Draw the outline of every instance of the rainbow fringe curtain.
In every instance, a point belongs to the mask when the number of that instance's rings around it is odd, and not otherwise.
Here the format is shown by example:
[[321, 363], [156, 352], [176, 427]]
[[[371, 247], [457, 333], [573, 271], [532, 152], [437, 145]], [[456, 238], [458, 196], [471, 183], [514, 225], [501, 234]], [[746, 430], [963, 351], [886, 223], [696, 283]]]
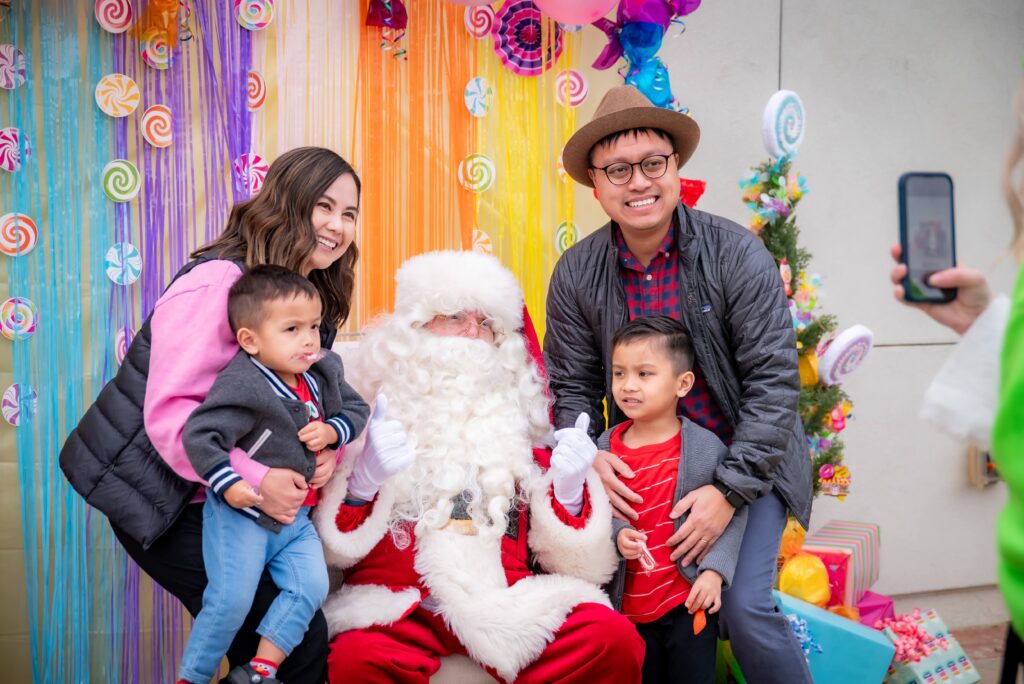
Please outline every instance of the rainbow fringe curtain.
[[[24, 561], [14, 555], [5, 575], [25, 587], [34, 681], [171, 682], [189, 620], [178, 603], [141, 574], [116, 543], [103, 516], [87, 508], [58, 472], [57, 455], [65, 438], [103, 384], [116, 372], [115, 343], [120, 329], [136, 330], [189, 252], [221, 232], [232, 204], [248, 196], [245, 183], [233, 173], [233, 164], [242, 154], [258, 154], [269, 162], [291, 147], [312, 144], [329, 146], [351, 160], [364, 179], [357, 300], [347, 332], [353, 333], [392, 305], [394, 271], [407, 256], [433, 249], [489, 248], [521, 278], [531, 314], [542, 332], [546, 282], [561, 248], [574, 241], [572, 187], [557, 171], [558, 153], [575, 125], [574, 111], [555, 103], [555, 75], [576, 63], [579, 35], [565, 34], [562, 55], [548, 72], [533, 78], [518, 77], [501, 66], [488, 39], [475, 40], [464, 27], [464, 8], [442, 0], [408, 1], [409, 29], [401, 40], [405, 60], [381, 48], [380, 28], [364, 27], [366, 0], [276, 0], [274, 21], [265, 31], [250, 33], [236, 22], [231, 0], [190, 1], [190, 41], [180, 42], [166, 71], [143, 64], [135, 36], [105, 33], [92, 16], [93, 2], [19, 1], [0, 22], [0, 42], [16, 46], [26, 55], [27, 81], [20, 88], [0, 92], [0, 127], [17, 126], [21, 132], [21, 171], [0, 171], [0, 213], [22, 212], [39, 225], [39, 242], [31, 254], [0, 258], [10, 297], [30, 298], [40, 318], [36, 332], [25, 340], [0, 341], [0, 370], [12, 369], [11, 380], [38, 392], [35, 415], [23, 401], [21, 427], [0, 429], [0, 443], [17, 461], [1, 465], [18, 483]], [[109, 118], [95, 105], [94, 87], [103, 75], [121, 71], [135, 80], [142, 94], [138, 110], [122, 119]], [[126, 203], [112, 203], [102, 192], [102, 167], [118, 157], [136, 164], [143, 182], [138, 197]], [[143, 259], [141, 278], [132, 285], [115, 285], [105, 275], [105, 254], [117, 242], [132, 242]], [[172, 145], [158, 149], [143, 140], [139, 126], [145, 109], [159, 103], [171, 108]], [[471, 154], [484, 154], [494, 162], [495, 182], [489, 190], [474, 194], [459, 184], [459, 164]], [[495, 90], [489, 115], [479, 120], [469, 115], [462, 96], [469, 79], [483, 75]], [[249, 69], [261, 72], [267, 87], [266, 104], [254, 113], [247, 108], [246, 83]], [[545, 21], [545, 39], [550, 41], [554, 24]]]

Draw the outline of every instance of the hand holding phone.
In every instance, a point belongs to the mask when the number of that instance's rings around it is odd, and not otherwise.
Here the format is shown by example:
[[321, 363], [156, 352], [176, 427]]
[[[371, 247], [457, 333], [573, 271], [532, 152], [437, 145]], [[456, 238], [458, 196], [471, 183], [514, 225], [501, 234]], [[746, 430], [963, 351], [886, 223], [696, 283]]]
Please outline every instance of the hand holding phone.
[[956, 266], [953, 197], [953, 184], [949, 175], [944, 173], [904, 173], [899, 180], [900, 238], [902, 261], [908, 267], [903, 283], [905, 301], [917, 303], [949, 303], [957, 298], [956, 287], [944, 287], [929, 280], [932, 275]]
[[[948, 327], [962, 335], [967, 330], [988, 306], [992, 298], [992, 293], [984, 274], [977, 270], [967, 266], [958, 266], [936, 273], [931, 280], [934, 285], [941, 288], [955, 288], [957, 293], [955, 300], [949, 303], [911, 303], [911, 305], [923, 312], [937, 322]], [[905, 302], [904, 282], [907, 274], [907, 267], [902, 258], [902, 247], [898, 244], [891, 246], [890, 253], [895, 264], [889, 275], [894, 286], [894, 296], [898, 301]]]

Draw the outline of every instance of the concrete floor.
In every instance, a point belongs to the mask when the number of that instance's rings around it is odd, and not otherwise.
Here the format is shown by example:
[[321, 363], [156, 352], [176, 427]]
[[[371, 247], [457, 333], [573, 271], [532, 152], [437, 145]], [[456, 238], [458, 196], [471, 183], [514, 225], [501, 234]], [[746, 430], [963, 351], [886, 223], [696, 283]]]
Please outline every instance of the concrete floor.
[[[952, 631], [977, 669], [983, 683], [998, 682], [1000, 674], [1007, 626], [1003, 624], [966, 628]], [[1017, 683], [1024, 683], [1024, 677], [1018, 672]]]

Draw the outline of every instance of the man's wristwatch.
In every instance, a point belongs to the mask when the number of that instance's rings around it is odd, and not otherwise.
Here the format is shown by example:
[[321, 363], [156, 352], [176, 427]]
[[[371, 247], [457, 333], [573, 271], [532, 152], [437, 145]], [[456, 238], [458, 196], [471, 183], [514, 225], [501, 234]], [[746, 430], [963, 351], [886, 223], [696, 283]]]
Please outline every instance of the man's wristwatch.
[[746, 504], [746, 502], [741, 496], [727, 485], [721, 482], [716, 480], [712, 484], [724, 497], [728, 503], [737, 509]]

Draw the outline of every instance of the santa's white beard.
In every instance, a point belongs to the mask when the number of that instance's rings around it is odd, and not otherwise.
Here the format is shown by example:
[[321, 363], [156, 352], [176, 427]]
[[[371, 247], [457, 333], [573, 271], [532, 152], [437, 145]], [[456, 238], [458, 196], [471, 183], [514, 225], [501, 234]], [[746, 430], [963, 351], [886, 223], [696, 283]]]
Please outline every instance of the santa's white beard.
[[389, 362], [386, 336], [373, 353], [385, 377], [369, 382], [389, 399], [388, 415], [404, 424], [417, 461], [383, 485], [393, 490], [396, 503], [391, 516], [391, 527], [399, 538], [406, 522], [438, 529], [448, 523], [453, 507], [453, 498], [465, 493], [469, 515], [480, 534], [502, 535], [506, 526], [506, 514], [514, 503], [521, 501], [531, 479], [539, 474], [532, 457], [532, 438], [538, 433], [537, 416], [546, 417], [546, 401], [522, 350], [517, 358], [510, 349], [501, 350], [490, 343], [458, 337], [441, 337], [422, 329], [413, 329], [413, 340], [404, 339]]

